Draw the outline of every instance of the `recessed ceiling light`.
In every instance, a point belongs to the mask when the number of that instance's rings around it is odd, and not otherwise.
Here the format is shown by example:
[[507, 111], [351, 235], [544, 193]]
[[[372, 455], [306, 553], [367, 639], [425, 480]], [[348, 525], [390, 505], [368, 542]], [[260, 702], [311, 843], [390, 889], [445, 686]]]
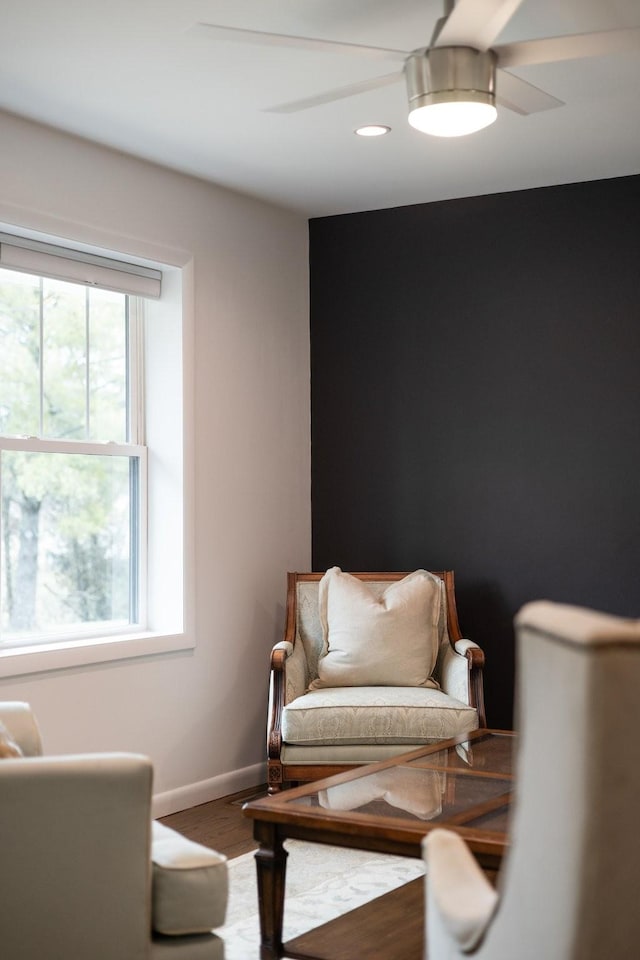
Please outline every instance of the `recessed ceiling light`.
[[389, 126], [377, 124], [373, 124], [369, 125], [365, 125], [358, 128], [353, 132], [358, 135], [364, 137], [373, 137], [382, 136], [390, 132], [391, 128]]

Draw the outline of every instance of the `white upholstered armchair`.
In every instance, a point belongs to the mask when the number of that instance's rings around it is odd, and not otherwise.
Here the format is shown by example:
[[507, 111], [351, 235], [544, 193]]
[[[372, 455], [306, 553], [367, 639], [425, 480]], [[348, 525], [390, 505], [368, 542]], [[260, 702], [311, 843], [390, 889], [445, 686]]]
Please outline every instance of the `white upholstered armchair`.
[[[483, 689], [483, 653], [479, 646], [461, 635], [456, 608], [453, 571], [436, 572], [343, 574], [337, 567], [326, 573], [289, 573], [285, 636], [272, 650], [267, 740], [269, 792], [274, 792], [294, 782], [313, 780], [337, 773], [359, 764], [388, 758], [422, 743], [451, 737], [486, 725]], [[412, 655], [400, 635], [383, 638], [390, 655], [370, 682], [372, 676], [340, 677], [344, 661], [318, 687], [318, 676], [332, 647], [331, 630], [337, 632], [336, 621], [340, 612], [354, 611], [352, 618], [364, 632], [364, 655], [369, 661], [372, 644], [368, 632], [372, 606], [374, 620], [414, 603], [414, 595], [396, 596], [417, 578], [432, 591], [425, 602], [421, 623], [433, 644], [433, 670], [426, 668], [427, 682], [418, 674], [398, 675], [398, 669], [407, 666]], [[330, 593], [339, 577], [343, 588], [355, 596], [332, 604]]]
[[190, 841], [150, 818], [152, 771], [150, 759], [136, 754], [109, 753], [43, 757], [39, 730], [28, 704], [21, 702], [0, 702], [0, 770], [0, 955], [13, 960], [224, 960], [224, 946], [211, 929], [223, 925], [227, 899], [227, 865], [224, 856]]
[[640, 832], [637, 825], [640, 788], [637, 723], [640, 682], [640, 623], [574, 607], [539, 601], [525, 606], [516, 618], [519, 722], [521, 737], [516, 776], [516, 800], [510, 833], [512, 845], [499, 877], [499, 893], [492, 888], [462, 840], [451, 831], [435, 830], [423, 842], [427, 871], [427, 930], [425, 956], [432, 960], [594, 960], [634, 960], [639, 956], [640, 932]]

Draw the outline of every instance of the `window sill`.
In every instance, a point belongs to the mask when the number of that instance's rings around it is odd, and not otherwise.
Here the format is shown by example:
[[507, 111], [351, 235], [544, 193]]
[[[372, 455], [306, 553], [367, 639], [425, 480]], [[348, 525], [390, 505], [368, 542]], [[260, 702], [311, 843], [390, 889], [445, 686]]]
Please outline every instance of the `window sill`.
[[195, 640], [183, 633], [171, 634], [144, 632], [81, 640], [66, 640], [4, 650], [0, 649], [0, 678], [48, 672], [134, 658], [139, 658], [191, 649], [195, 646]]

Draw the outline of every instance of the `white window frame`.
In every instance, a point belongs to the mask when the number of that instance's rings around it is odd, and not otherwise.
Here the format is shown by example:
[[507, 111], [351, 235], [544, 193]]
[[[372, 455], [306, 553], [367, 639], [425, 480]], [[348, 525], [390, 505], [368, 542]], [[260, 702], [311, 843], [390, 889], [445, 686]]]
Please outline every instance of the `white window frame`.
[[[139, 444], [107, 442], [62, 441], [39, 438], [19, 438], [0, 436], [0, 451], [9, 450], [31, 453], [90, 455], [113, 457], [137, 458], [139, 463], [139, 481], [138, 502], [136, 506], [137, 534], [136, 552], [137, 560], [136, 578], [138, 583], [137, 612], [137, 622], [119, 626], [114, 624], [109, 627], [109, 636], [146, 630], [147, 620], [146, 588], [147, 578], [147, 484], [148, 480], [147, 463], [147, 448]], [[35, 649], [56, 642], [83, 644], [98, 636], [104, 636], [104, 631], [88, 622], [83, 628], [81, 635], [75, 630], [66, 635], [63, 630], [49, 638], [45, 633], [39, 638], [0, 642], [0, 650], [18, 652], [23, 648]], [[0, 457], [0, 490], [1, 486], [1, 461]]]
[[[145, 396], [151, 423], [147, 419], [147, 437], [139, 436], [137, 444], [119, 444], [130, 456], [133, 450], [143, 450], [139, 468], [145, 472], [148, 495], [140, 520], [149, 549], [141, 573], [147, 580], [147, 589], [140, 591], [141, 606], [151, 596], [146, 613], [146, 629], [131, 629], [98, 636], [27, 643], [5, 649], [0, 644], [0, 679], [188, 650], [196, 646], [192, 620], [193, 588], [187, 574], [193, 567], [193, 520], [191, 500], [184, 492], [193, 485], [191, 440], [193, 407], [191, 392], [185, 391], [184, 384], [192, 382], [194, 355], [193, 349], [192, 262], [186, 258], [179, 266], [148, 259], [137, 262], [157, 277], [162, 276], [162, 297], [145, 301], [143, 337], [142, 324], [138, 324], [138, 335], [151, 350], [155, 369], [144, 371], [141, 366], [131, 374], [140, 378], [139, 397]], [[104, 249], [84, 245], [83, 249], [99, 260], [106, 254], [110, 258], [122, 256]], [[104, 454], [107, 446], [115, 454], [116, 444], [82, 444]], [[39, 242], [43, 238], [55, 246], [55, 238], [33, 233]], [[70, 441], [75, 452], [81, 452], [80, 442]]]

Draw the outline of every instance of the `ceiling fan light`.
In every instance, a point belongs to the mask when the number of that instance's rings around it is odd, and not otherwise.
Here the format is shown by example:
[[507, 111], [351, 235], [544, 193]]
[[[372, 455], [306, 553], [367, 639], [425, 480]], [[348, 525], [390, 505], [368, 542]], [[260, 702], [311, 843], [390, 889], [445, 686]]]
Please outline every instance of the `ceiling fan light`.
[[409, 102], [409, 124], [422, 132], [438, 136], [451, 137], [461, 136], [475, 132], [489, 125], [496, 119], [495, 94], [496, 55], [492, 50], [484, 51], [462, 47], [436, 47], [414, 51], [404, 64]]
[[440, 137], [455, 137], [467, 135], [479, 131], [494, 122], [497, 116], [497, 111], [493, 103], [464, 100], [451, 101], [434, 103], [416, 107], [410, 111], [408, 119], [410, 124], [421, 132]]

